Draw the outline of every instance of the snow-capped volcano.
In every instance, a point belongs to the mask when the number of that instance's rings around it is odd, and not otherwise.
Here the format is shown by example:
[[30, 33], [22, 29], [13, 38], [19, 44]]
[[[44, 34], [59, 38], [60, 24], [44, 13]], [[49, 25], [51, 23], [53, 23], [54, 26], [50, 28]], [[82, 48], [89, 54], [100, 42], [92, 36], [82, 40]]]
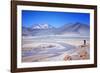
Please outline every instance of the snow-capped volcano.
[[48, 24], [34, 24], [33, 26], [32, 24], [32, 29], [49, 29], [54, 28], [54, 27]]
[[23, 33], [23, 35], [29, 36], [30, 35], [34, 36], [47, 35], [64, 35], [68, 36], [66, 35], [71, 36], [89, 36], [90, 34], [90, 26], [85, 24], [79, 23], [74, 23], [72, 24], [66, 24], [63, 26], [59, 28], [56, 28], [50, 25], [46, 24], [34, 24], [32, 27], [28, 28], [23, 27], [22, 29]]

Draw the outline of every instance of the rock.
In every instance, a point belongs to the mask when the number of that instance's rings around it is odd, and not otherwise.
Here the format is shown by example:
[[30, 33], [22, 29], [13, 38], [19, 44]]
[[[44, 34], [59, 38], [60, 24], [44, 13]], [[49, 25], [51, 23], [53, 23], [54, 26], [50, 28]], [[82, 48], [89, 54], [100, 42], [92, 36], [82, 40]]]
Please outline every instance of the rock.
[[67, 55], [64, 57], [64, 61], [71, 60], [72, 60], [71, 56]]
[[83, 50], [79, 52], [79, 55], [81, 59], [87, 59], [88, 57], [88, 52], [85, 50]]

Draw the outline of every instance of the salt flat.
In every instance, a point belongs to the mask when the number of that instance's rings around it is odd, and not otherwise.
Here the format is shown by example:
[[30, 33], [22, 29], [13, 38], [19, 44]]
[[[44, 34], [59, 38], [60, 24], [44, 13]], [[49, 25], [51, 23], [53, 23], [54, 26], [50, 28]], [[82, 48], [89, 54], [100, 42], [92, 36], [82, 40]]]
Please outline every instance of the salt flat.
[[[34, 62], [49, 61], [63, 61], [76, 60], [80, 60], [89, 59], [90, 43], [89, 38], [84, 36], [85, 37], [74, 37], [58, 36], [38, 36], [32, 37], [33, 36], [28, 37], [30, 36], [26, 37], [28, 36], [22, 38], [22, 62]], [[85, 46], [83, 40], [86, 40], [86, 44]]]

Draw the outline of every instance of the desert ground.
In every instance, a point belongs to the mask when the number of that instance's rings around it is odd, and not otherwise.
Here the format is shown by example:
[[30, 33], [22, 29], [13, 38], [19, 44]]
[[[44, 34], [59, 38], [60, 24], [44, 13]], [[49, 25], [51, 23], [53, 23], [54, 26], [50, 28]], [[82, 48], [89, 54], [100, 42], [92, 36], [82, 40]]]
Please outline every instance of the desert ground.
[[[30, 36], [24, 36], [26, 37], [22, 37], [22, 62], [35, 62], [50, 61], [63, 61], [78, 60], [85, 60], [90, 58], [90, 41], [88, 37], [72, 37], [58, 36], [54, 37], [56, 36], [32, 36], [28, 37]], [[84, 44], [84, 40], [86, 40], [86, 44]]]

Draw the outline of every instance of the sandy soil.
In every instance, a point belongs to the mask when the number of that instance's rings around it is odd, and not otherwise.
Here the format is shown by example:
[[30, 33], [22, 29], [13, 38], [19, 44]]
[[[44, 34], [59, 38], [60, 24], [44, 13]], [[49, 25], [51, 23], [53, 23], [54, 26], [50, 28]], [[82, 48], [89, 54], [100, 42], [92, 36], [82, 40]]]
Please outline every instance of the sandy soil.
[[83, 39], [72, 39], [74, 40], [70, 39], [64, 39], [66, 40], [62, 39], [64, 40], [59, 39], [61, 40], [51, 39], [53, 40], [49, 39], [41, 40], [27, 39], [23, 39], [22, 50], [22, 62], [34, 62], [49, 61], [62, 61], [77, 60], [82, 60], [89, 59], [90, 55], [90, 48], [89, 41], [88, 39], [86, 45], [83, 45]]

